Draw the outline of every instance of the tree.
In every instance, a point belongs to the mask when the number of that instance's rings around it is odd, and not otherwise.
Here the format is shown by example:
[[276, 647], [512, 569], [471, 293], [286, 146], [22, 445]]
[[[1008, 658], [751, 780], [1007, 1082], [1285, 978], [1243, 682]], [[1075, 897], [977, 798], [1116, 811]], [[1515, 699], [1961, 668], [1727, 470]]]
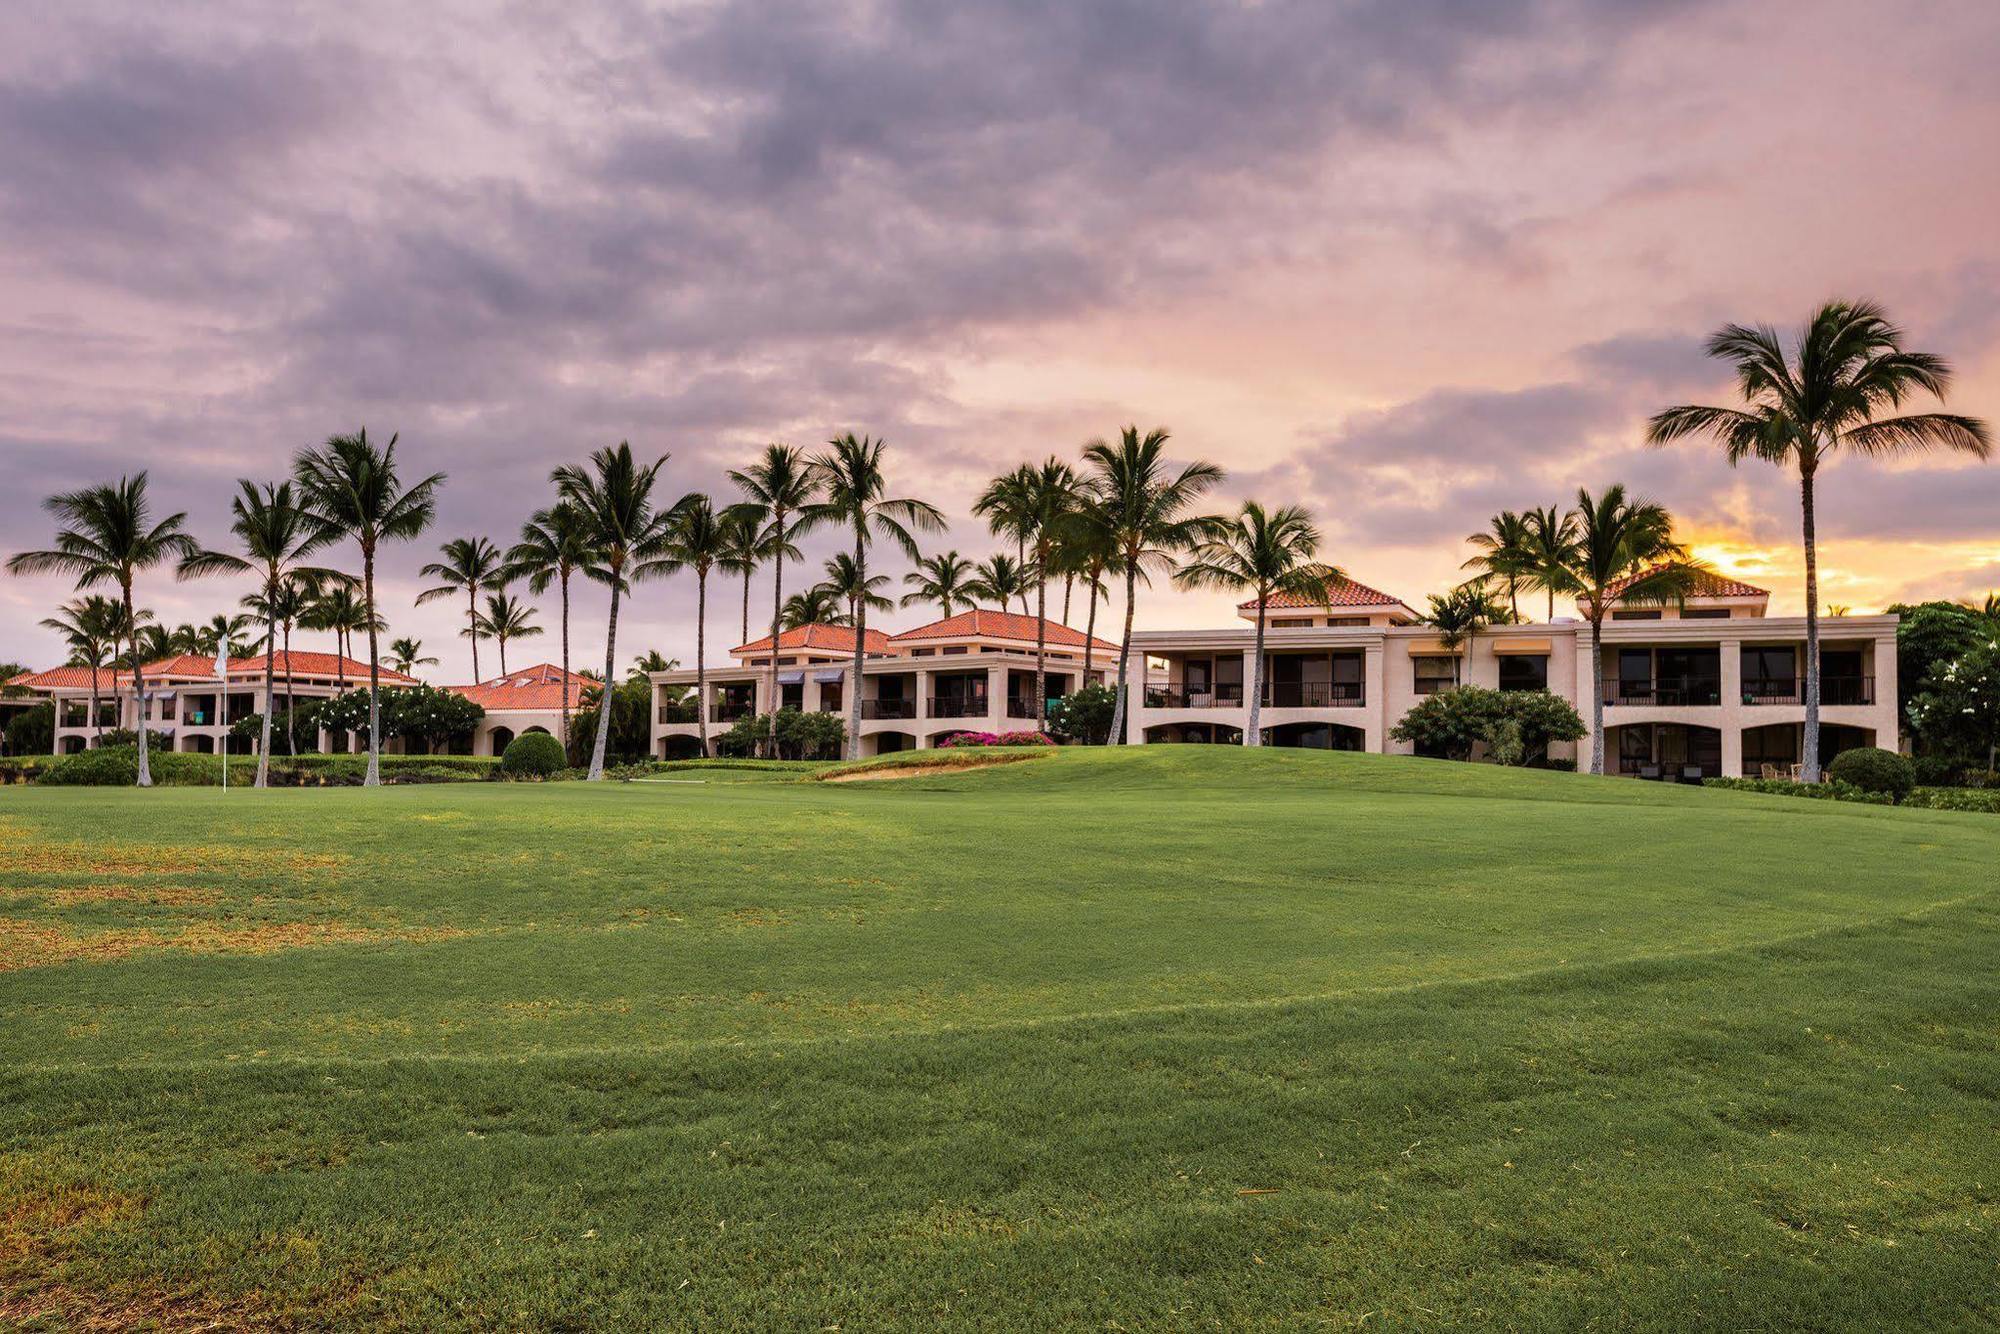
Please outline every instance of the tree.
[[894, 609], [895, 603], [879, 590], [890, 583], [890, 576], [880, 574], [865, 575], [847, 552], [837, 552], [824, 563], [825, 579], [817, 588], [831, 594], [845, 610], [842, 614], [845, 624], [860, 627], [863, 610], [886, 612]]
[[651, 673], [661, 673], [677, 670], [679, 660], [666, 657], [656, 648], [636, 657], [626, 679], [647, 679]]
[[[1929, 686], [1936, 673], [1946, 664], [1959, 658], [1980, 641], [1985, 630], [1980, 612], [1955, 601], [1936, 600], [1918, 604], [1894, 604], [1886, 610], [1898, 616], [1897, 637], [1899, 713], [1907, 717], [1913, 700]], [[1915, 736], [1920, 754], [1926, 750], [1926, 735], [1920, 729]]]
[[[732, 559], [735, 539], [725, 518], [717, 513], [709, 496], [692, 492], [676, 504], [667, 532], [664, 552], [657, 564], [657, 574], [668, 575], [692, 569], [697, 580], [697, 631], [696, 684], [698, 736], [703, 756], [709, 755], [705, 636], [707, 582], [711, 571]], [[748, 574], [745, 570], [746, 614]]]
[[[666, 455], [645, 466], [636, 463], [629, 443], [623, 441], [616, 447], [594, 451], [587, 467], [563, 465], [551, 473], [562, 499], [578, 507], [589, 543], [600, 554], [592, 576], [608, 586], [610, 595], [604, 674], [607, 682], [615, 676], [616, 638], [620, 598], [632, 579], [646, 576], [667, 552], [674, 515], [655, 506], [654, 494]], [[610, 692], [600, 692], [588, 779], [601, 782], [611, 721]]]
[[1529, 571], [1522, 580], [1523, 586], [1543, 590], [1548, 598], [1546, 621], [1553, 622], [1556, 595], [1575, 591], [1570, 571], [1574, 563], [1578, 538], [1575, 514], [1554, 506], [1526, 511], [1523, 517]]
[[972, 600], [990, 602], [1003, 611], [1008, 610], [1008, 602], [1017, 598], [1021, 601], [1023, 614], [1027, 614], [1026, 593], [1031, 581], [1027, 572], [1012, 557], [1002, 553], [997, 553], [990, 558], [975, 565], [973, 578], [965, 584], [964, 591]]
[[540, 636], [544, 629], [534, 622], [535, 610], [503, 590], [489, 594], [484, 611], [474, 618], [477, 629], [495, 640], [498, 648], [500, 672], [503, 677], [507, 672], [505, 652], [508, 640]]
[[598, 717], [608, 715], [609, 723], [605, 744], [607, 761], [613, 763], [630, 763], [646, 758], [650, 744], [650, 706], [653, 688], [645, 677], [628, 678], [606, 692], [600, 682], [584, 687], [580, 693], [579, 712], [572, 722], [573, 734], [566, 739], [568, 753], [578, 753], [595, 748]]
[[1471, 685], [1460, 685], [1425, 697], [1389, 730], [1391, 739], [1415, 745], [1420, 753], [1461, 761], [1469, 760], [1477, 743], [1485, 742], [1495, 763], [1523, 764], [1545, 755], [1551, 741], [1579, 741], [1586, 731], [1581, 717], [1567, 701], [1547, 691], [1499, 691]]
[[[43, 506], [58, 522], [53, 548], [19, 553], [8, 560], [8, 570], [17, 575], [58, 573], [72, 576], [79, 591], [105, 584], [119, 589], [127, 634], [135, 634], [140, 621], [133, 594], [136, 577], [143, 571], [193, 555], [201, 548], [185, 528], [185, 513], [176, 513], [153, 521], [146, 473], [142, 471], [114, 482], [47, 497]], [[152, 786], [149, 759], [149, 706], [142, 661], [131, 664], [139, 708], [137, 786]]]
[[216, 613], [205, 626], [197, 627], [193, 647], [196, 652], [212, 657], [219, 653], [234, 658], [248, 657], [251, 645], [246, 637], [256, 624], [255, 618], [245, 613]]
[[1474, 584], [1460, 585], [1443, 595], [1429, 595], [1427, 611], [1419, 618], [1419, 622], [1439, 631], [1439, 640], [1447, 650], [1469, 662], [1472, 645], [1480, 631], [1499, 621], [1504, 623], [1508, 608], [1495, 602], [1485, 589]]
[[[273, 629], [282, 637], [283, 649], [284, 714], [288, 755], [297, 755], [296, 725], [298, 720], [292, 689], [292, 661], [290, 657], [290, 636], [293, 628], [309, 615], [316, 595], [314, 591], [325, 581], [306, 574], [298, 574], [284, 580], [270, 597], [261, 589], [244, 596], [241, 604], [267, 626], [265, 636], [255, 647], [262, 648], [273, 636]], [[329, 572], [326, 577], [340, 583], [351, 583], [347, 575]], [[344, 664], [337, 664], [337, 672], [344, 685]]]
[[404, 675], [411, 675], [418, 665], [438, 665], [439, 659], [433, 656], [423, 656], [421, 640], [410, 637], [394, 639], [389, 646], [389, 661], [396, 671]]
[[1577, 544], [1568, 573], [1589, 623], [1592, 668], [1591, 773], [1602, 775], [1604, 758], [1602, 623], [1613, 604], [1642, 605], [1685, 599], [1700, 569], [1692, 563], [1685, 547], [1673, 540], [1671, 516], [1663, 506], [1643, 500], [1628, 500], [1623, 485], [1612, 485], [1594, 499], [1587, 490], [1578, 490]]
[[[943, 532], [946, 524], [938, 508], [922, 500], [890, 496], [882, 463], [885, 445], [881, 439], [847, 433], [835, 438], [808, 464], [809, 480], [819, 497], [805, 512], [810, 524], [844, 527], [852, 538], [852, 554], [829, 562], [827, 568], [833, 593], [850, 607], [854, 636], [852, 664], [847, 695], [849, 718], [845, 741], [848, 759], [859, 758], [860, 713], [867, 615], [872, 606], [886, 610], [890, 604], [873, 590], [888, 578], [868, 574], [868, 556], [876, 537], [888, 538], [912, 560], [920, 558], [915, 532]], [[774, 639], [772, 662], [777, 662]]]
[[819, 584], [793, 594], [786, 599], [781, 611], [780, 622], [783, 629], [790, 630], [813, 624], [836, 625], [851, 625], [851, 619], [842, 609], [842, 601], [836, 592], [824, 584]]
[[118, 645], [129, 636], [125, 607], [113, 599], [94, 594], [63, 604], [56, 616], [43, 619], [39, 624], [61, 636], [68, 650], [70, 663], [91, 669], [89, 708], [93, 737], [101, 743], [103, 722], [100, 700], [100, 669], [111, 663]]
[[[337, 534], [305, 510], [291, 481], [268, 483], [261, 487], [247, 479], [238, 479], [238, 493], [231, 500], [231, 531], [241, 543], [243, 555], [204, 550], [180, 563], [183, 578], [208, 574], [247, 573], [257, 576], [268, 616], [274, 615], [284, 586], [297, 579], [338, 579], [334, 571], [299, 564], [304, 558], [334, 541]], [[268, 787], [269, 758], [275, 691], [276, 624], [267, 620], [263, 644], [265, 664], [264, 694], [255, 787]]]
[[[768, 446], [759, 460], [741, 471], [733, 470], [728, 475], [746, 493], [745, 512], [756, 514], [762, 535], [756, 547], [768, 553], [773, 565], [773, 590], [768, 678], [771, 701], [779, 699], [777, 643], [782, 630], [783, 588], [783, 564], [786, 554], [798, 555], [791, 541], [814, 525], [816, 517], [810, 509], [818, 498], [818, 479], [799, 448], [775, 443]], [[774, 710], [770, 734], [770, 751], [776, 753], [777, 737]]]
[[1125, 581], [1124, 625], [1117, 682], [1117, 703], [1111, 734], [1112, 744], [1122, 744], [1129, 707], [1128, 675], [1138, 579], [1149, 569], [1170, 569], [1175, 554], [1195, 545], [1213, 521], [1189, 512], [1196, 501], [1225, 475], [1217, 465], [1197, 460], [1172, 473], [1163, 456], [1169, 433], [1158, 427], [1141, 437], [1135, 426], [1126, 426], [1116, 444], [1100, 440], [1087, 445], [1084, 459], [1092, 471], [1093, 504], [1097, 505]]
[[1911, 704], [1908, 713], [1913, 728], [1923, 736], [1935, 752], [1948, 755], [1983, 756], [1984, 769], [1992, 772], [2000, 762], [2000, 629], [1982, 635], [1962, 653], [1939, 667]]
[[1337, 569], [1311, 563], [1320, 543], [1320, 535], [1304, 508], [1286, 507], [1268, 512], [1255, 501], [1245, 503], [1235, 521], [1219, 521], [1209, 526], [1173, 579], [1181, 587], [1253, 592], [1256, 601], [1255, 648], [1249, 692], [1249, 726], [1244, 730], [1243, 746], [1260, 746], [1268, 599], [1280, 593], [1304, 596], [1316, 604], [1330, 601], [1329, 584], [1343, 577]]
[[1087, 682], [1094, 668], [1095, 624], [1099, 599], [1109, 599], [1104, 577], [1119, 573], [1119, 548], [1109, 522], [1109, 512], [1101, 496], [1097, 478], [1080, 480], [1074, 508], [1061, 519], [1057, 561], [1062, 570], [1082, 580], [1088, 600], [1085, 633], [1083, 679]]
[[352, 659], [352, 636], [357, 633], [386, 632], [386, 622], [378, 615], [371, 615], [365, 602], [356, 595], [358, 582], [343, 574], [338, 582], [325, 586], [306, 585], [308, 604], [299, 621], [303, 628], [333, 633], [336, 639], [337, 681], [344, 688], [346, 680], [346, 663]]
[[1025, 522], [1032, 575], [1036, 590], [1036, 669], [1035, 706], [1038, 725], [1047, 726], [1046, 638], [1047, 581], [1059, 547], [1063, 524], [1080, 503], [1080, 484], [1072, 467], [1051, 456], [1039, 468], [1023, 470], [1024, 489], [1022, 518]]
[[460, 635], [471, 640], [473, 682], [481, 681], [478, 653], [479, 635], [487, 632], [476, 600], [481, 590], [502, 590], [510, 575], [509, 568], [497, 546], [485, 537], [476, 536], [449, 540], [440, 546], [443, 560], [426, 564], [419, 572], [421, 577], [438, 580], [439, 585], [420, 592], [416, 599], [418, 605], [462, 593], [467, 597], [468, 623]]
[[[766, 541], [764, 522], [756, 506], [736, 503], [726, 508], [717, 516], [725, 537], [723, 553], [717, 557], [717, 567], [730, 574], [738, 574], [742, 577], [740, 644], [748, 642], [751, 578], [756, 569], [774, 550]], [[787, 542], [785, 554], [796, 559], [800, 553]]]
[[1876, 459], [1944, 449], [1985, 459], [1991, 450], [1990, 432], [1979, 418], [1939, 412], [1880, 417], [1920, 392], [1944, 400], [1952, 375], [1948, 364], [1937, 355], [1904, 350], [1904, 335], [1874, 303], [1835, 301], [1822, 305], [1787, 345], [1774, 327], [1727, 324], [1709, 339], [1706, 354], [1733, 366], [1744, 408], [1680, 405], [1657, 413], [1649, 422], [1648, 441], [1658, 446], [1696, 435], [1717, 441], [1731, 467], [1750, 456], [1794, 471], [1799, 481], [1806, 576], [1807, 646], [1802, 778], [1818, 782], [1820, 725], [1819, 600], [1814, 487], [1820, 467], [1843, 449]]
[[1014, 564], [1024, 569], [1028, 561], [1026, 547], [1033, 525], [1033, 469], [1024, 463], [1012, 471], [993, 479], [975, 500], [972, 507], [973, 515], [987, 519], [990, 532], [996, 536], [1012, 537], [1016, 544]]
[[363, 786], [380, 785], [379, 640], [382, 625], [375, 593], [375, 565], [383, 542], [413, 540], [429, 526], [435, 516], [436, 496], [445, 476], [433, 473], [406, 487], [402, 484], [394, 456], [398, 439], [393, 433], [385, 448], [378, 449], [369, 441], [365, 428], [354, 434], [331, 436], [323, 447], [303, 452], [294, 466], [304, 505], [333, 535], [354, 538], [362, 556], [362, 615], [368, 637], [370, 698], [369, 755]]
[[1461, 569], [1478, 570], [1481, 581], [1504, 588], [1510, 614], [1515, 621], [1519, 620], [1519, 587], [1534, 576], [1535, 560], [1533, 543], [1527, 519], [1514, 511], [1503, 510], [1491, 518], [1488, 530], [1470, 534], [1466, 540], [1476, 552], [1462, 564]]
[[507, 552], [508, 577], [525, 579], [532, 593], [540, 596], [553, 582], [559, 589], [561, 666], [565, 682], [561, 697], [561, 732], [566, 744], [570, 735], [570, 581], [575, 574], [595, 578], [600, 556], [591, 540], [588, 523], [576, 505], [559, 501], [556, 505], [536, 512], [521, 529], [521, 540]]
[[900, 605], [906, 607], [923, 602], [934, 602], [938, 605], [941, 618], [949, 618], [960, 603], [971, 605], [973, 600], [966, 590], [972, 575], [973, 563], [965, 559], [954, 549], [933, 557], [918, 559], [915, 570], [904, 575], [903, 582], [913, 590], [901, 596]]

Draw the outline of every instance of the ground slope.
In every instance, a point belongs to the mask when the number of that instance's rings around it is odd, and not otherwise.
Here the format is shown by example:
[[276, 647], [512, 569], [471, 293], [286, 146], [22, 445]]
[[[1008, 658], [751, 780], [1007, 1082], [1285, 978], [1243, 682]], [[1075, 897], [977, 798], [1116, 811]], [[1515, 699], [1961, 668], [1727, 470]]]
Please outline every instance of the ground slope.
[[1999, 821], [1372, 757], [1159, 747], [879, 784], [703, 782], [245, 793], [6, 792], [0, 810], [0, 1268], [16, 1318], [174, 1316], [408, 1327], [1271, 1325], [1933, 1326], [1995, 1318], [2000, 992]]

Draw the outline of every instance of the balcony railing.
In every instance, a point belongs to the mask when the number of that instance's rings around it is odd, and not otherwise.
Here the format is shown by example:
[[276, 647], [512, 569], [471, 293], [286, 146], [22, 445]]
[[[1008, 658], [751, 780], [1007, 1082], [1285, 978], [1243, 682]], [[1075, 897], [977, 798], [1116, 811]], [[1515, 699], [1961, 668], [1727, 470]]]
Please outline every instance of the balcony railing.
[[863, 699], [860, 705], [860, 715], [863, 720], [882, 720], [911, 719], [915, 717], [915, 699]]
[[1219, 708], [1239, 708], [1243, 706], [1244, 693], [1242, 685], [1223, 685], [1207, 691], [1195, 691], [1158, 689], [1146, 691], [1146, 707], [1162, 709]]
[[[1007, 702], [1006, 716], [1015, 719], [1036, 719], [1039, 715], [1033, 698], [1010, 697]], [[1052, 710], [1060, 701], [1063, 696], [1049, 696], [1048, 705]]]
[[927, 717], [940, 719], [953, 718], [984, 717], [989, 713], [986, 697], [968, 697], [950, 696], [946, 697], [932, 697], [927, 702]]
[[[1743, 702], [1747, 705], [1798, 705], [1804, 702], [1805, 691], [1803, 679], [1745, 680], [1743, 684]], [[1823, 677], [1820, 684], [1822, 705], [1868, 706], [1875, 702], [1873, 676]]]
[[1654, 678], [1649, 681], [1615, 679], [1605, 683], [1603, 700], [1606, 705], [1647, 706], [1671, 707], [1720, 705], [1721, 700], [1721, 684], [1719, 678], [1692, 676]]
[[665, 724], [696, 723], [699, 718], [699, 707], [692, 702], [661, 704], [658, 708], [657, 713], [658, 723]]
[[1264, 687], [1264, 703], [1266, 707], [1287, 708], [1359, 707], [1365, 703], [1362, 683], [1355, 682], [1321, 682], [1287, 683], [1272, 682]]
[[725, 701], [714, 704], [711, 709], [711, 721], [722, 723], [732, 722], [755, 714], [754, 705], [748, 701]]

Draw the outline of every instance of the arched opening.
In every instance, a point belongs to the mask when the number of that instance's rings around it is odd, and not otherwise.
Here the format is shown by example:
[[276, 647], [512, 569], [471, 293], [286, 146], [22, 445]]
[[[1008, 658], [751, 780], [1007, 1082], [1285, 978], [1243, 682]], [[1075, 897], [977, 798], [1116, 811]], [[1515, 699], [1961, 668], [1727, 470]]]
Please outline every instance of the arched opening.
[[1241, 745], [1243, 735], [1241, 728], [1224, 724], [1203, 722], [1188, 722], [1156, 725], [1145, 730], [1145, 739], [1148, 744], [1216, 744]]
[[1365, 732], [1356, 727], [1326, 722], [1302, 722], [1285, 724], [1264, 729], [1264, 744], [1277, 747], [1327, 749], [1346, 751], [1362, 751], [1365, 747]]
[[533, 734], [537, 733], [547, 735], [551, 735], [548, 729], [539, 725], [532, 725], [522, 730], [522, 735]]
[[661, 739], [661, 747], [660, 758], [668, 760], [678, 760], [702, 758], [701, 742], [698, 736], [690, 735], [669, 735]]
[[65, 754], [74, 754], [82, 752], [86, 746], [87, 739], [82, 736], [69, 736], [63, 738], [61, 744], [61, 751]]
[[208, 735], [190, 735], [183, 738], [181, 750], [191, 753], [210, 754], [214, 753], [214, 740]]
[[1643, 779], [1696, 782], [1721, 775], [1721, 732], [1716, 728], [1674, 723], [1641, 723], [1606, 729], [1607, 747], [1607, 771]]
[[488, 754], [494, 756], [503, 755], [507, 747], [515, 737], [515, 733], [509, 728], [502, 726], [496, 726], [489, 734], [489, 745]]
[[890, 731], [865, 735], [862, 739], [862, 748], [864, 755], [879, 755], [895, 753], [915, 748], [917, 739], [911, 734]]

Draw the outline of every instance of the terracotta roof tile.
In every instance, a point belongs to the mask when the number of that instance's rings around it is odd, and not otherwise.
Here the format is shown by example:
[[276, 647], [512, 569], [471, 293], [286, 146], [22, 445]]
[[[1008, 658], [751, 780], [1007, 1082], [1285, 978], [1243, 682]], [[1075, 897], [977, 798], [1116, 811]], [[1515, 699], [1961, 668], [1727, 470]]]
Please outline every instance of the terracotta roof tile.
[[[984, 637], [1032, 644], [1036, 637], [1036, 617], [1003, 611], [976, 608], [891, 636], [891, 642], [899, 644], [909, 641]], [[1063, 647], [1082, 647], [1086, 642], [1086, 635], [1060, 623], [1047, 620], [1045, 635], [1046, 644]], [[1098, 649], [1116, 653], [1118, 646], [1099, 639], [1094, 641]]]
[[[1415, 611], [1397, 598], [1342, 575], [1329, 582], [1329, 598], [1323, 603], [1295, 593], [1278, 593], [1267, 602], [1269, 608], [1372, 607], [1395, 607], [1414, 615]], [[1239, 612], [1254, 612], [1259, 604], [1256, 598], [1239, 604]]]
[[[294, 651], [288, 655], [281, 651], [273, 655], [274, 670], [281, 674], [289, 669], [295, 675], [337, 677], [337, 665], [345, 663], [345, 675], [351, 683], [365, 680], [369, 673], [367, 663], [329, 653]], [[144, 671], [149, 682], [214, 682], [215, 676], [213, 656], [185, 654], [146, 663]], [[41, 672], [25, 673], [7, 683], [35, 689], [89, 689], [90, 668], [64, 665]], [[265, 661], [261, 654], [229, 659], [225, 667], [231, 680], [262, 679]], [[100, 671], [100, 688], [107, 691], [129, 687], [130, 672], [105, 669]], [[379, 669], [383, 682], [400, 685], [415, 684], [417, 679], [384, 666]]]
[[[1736, 598], [1769, 597], [1769, 591], [1716, 573], [1704, 571], [1697, 574], [1690, 596], [1700, 598]], [[1609, 595], [1615, 597], [1637, 580], [1650, 574], [1659, 567], [1653, 567], [1616, 582], [1606, 590]]]
[[573, 671], [565, 678], [562, 668], [553, 664], [543, 663], [472, 685], [453, 686], [449, 689], [493, 712], [537, 711], [558, 712], [563, 708], [566, 694], [569, 707], [576, 708], [585, 689], [595, 686], [596, 682]]
[[[818, 649], [852, 654], [854, 646], [854, 631], [852, 627], [814, 623], [785, 630], [779, 635], [779, 649]], [[865, 637], [865, 652], [888, 653], [890, 646], [890, 637], [878, 630], [869, 628]], [[769, 634], [731, 650], [733, 656], [770, 652], [770, 638]]]

